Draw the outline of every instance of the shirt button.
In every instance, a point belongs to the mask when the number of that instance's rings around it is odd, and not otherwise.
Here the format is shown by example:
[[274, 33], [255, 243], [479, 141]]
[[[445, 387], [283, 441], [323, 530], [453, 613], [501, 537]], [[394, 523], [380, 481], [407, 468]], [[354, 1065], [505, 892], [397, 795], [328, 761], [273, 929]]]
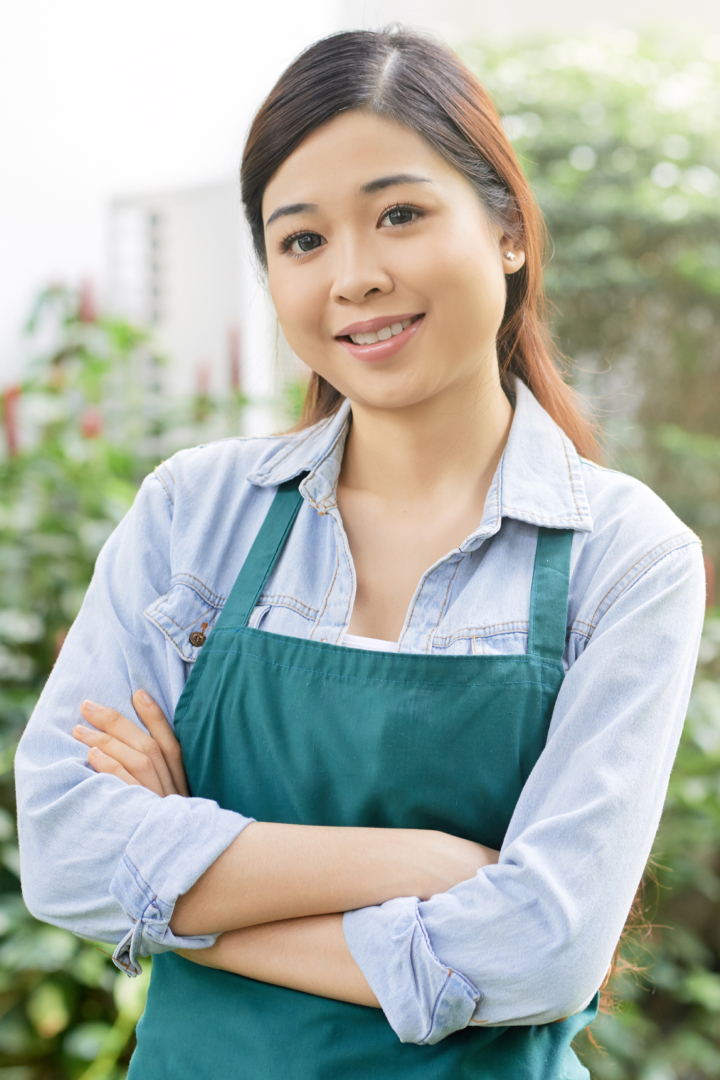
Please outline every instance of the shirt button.
[[204, 644], [206, 640], [206, 636], [204, 633], [196, 631], [197, 632], [192, 632], [189, 636], [189, 640], [191, 644], [195, 647], [200, 647]]

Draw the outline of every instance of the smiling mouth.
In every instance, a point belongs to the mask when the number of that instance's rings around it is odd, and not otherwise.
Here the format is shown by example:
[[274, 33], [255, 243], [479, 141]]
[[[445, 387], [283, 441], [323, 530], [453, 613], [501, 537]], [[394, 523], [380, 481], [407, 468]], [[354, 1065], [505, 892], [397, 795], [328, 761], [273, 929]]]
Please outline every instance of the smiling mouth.
[[400, 334], [411, 325], [424, 316], [420, 314], [398, 322], [390, 323], [374, 332], [359, 333], [340, 336], [338, 340], [351, 342], [356, 345], [371, 345], [388, 340]]

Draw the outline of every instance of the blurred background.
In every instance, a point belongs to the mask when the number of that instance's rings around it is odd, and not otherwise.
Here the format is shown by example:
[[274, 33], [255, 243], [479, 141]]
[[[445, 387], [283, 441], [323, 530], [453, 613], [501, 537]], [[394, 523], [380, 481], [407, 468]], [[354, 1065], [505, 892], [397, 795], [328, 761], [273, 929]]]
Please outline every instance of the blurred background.
[[282, 339], [260, 278], [251, 264], [239, 207], [237, 166], [250, 117], [283, 68], [303, 46], [334, 29], [383, 26], [394, 20], [435, 33], [454, 46], [490, 89], [545, 213], [552, 239], [546, 273], [553, 325], [576, 383], [605, 430], [607, 463], [638, 476], [655, 489], [703, 539], [708, 575], [708, 614], [689, 717], [633, 935], [626, 946], [615, 986], [615, 1005], [578, 1048], [596, 1080], [699, 1080], [720, 1076], [720, 613], [715, 606], [715, 564], [720, 555], [720, 5], [712, 0], [606, 0], [601, 8], [571, 0], [518, 0], [502, 7], [482, 0], [313, 0], [246, 5], [217, 0], [8, 0], [0, 10], [0, 383], [3, 428], [0, 459], [0, 1080], [121, 1080], [125, 1074], [149, 973], [130, 981], [111, 966], [107, 948], [33, 921], [20, 899], [12, 781], [14, 747], [88, 585], [97, 551], [130, 504], [142, 476], [177, 448], [219, 437], [279, 430], [293, 421], [302, 399], [304, 371]]

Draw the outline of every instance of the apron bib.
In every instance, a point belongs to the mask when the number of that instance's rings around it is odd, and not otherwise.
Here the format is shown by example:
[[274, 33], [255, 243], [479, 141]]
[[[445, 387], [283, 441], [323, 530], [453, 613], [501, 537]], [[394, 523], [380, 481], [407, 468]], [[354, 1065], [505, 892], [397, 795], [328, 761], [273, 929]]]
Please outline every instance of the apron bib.
[[[437, 829], [499, 849], [524, 784], [544, 747], [552, 711], [564, 674], [561, 661], [566, 631], [571, 531], [539, 529], [531, 596], [527, 656], [438, 656], [371, 652], [266, 632], [246, 626], [302, 504], [297, 479], [281, 485], [222, 612], [189, 677], [176, 709], [175, 722], [192, 795], [216, 800], [220, 806], [265, 821], [317, 825]], [[381, 1010], [326, 999], [200, 966], [169, 952], [154, 957], [147, 1004], [127, 1080], [348, 1080], [587, 1080], [589, 1074], [571, 1050], [571, 1039], [595, 1017], [597, 999], [582, 1013], [554, 1024], [504, 1028], [471, 1026], [433, 1045], [401, 1044]]]

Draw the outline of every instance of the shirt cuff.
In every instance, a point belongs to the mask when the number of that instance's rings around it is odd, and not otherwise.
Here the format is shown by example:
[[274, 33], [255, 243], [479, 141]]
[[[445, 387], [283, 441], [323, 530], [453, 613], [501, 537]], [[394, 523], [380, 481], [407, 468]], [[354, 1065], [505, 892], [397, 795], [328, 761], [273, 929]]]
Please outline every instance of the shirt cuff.
[[343, 921], [345, 938], [353, 958], [361, 969], [400, 1041], [419, 1044], [434, 1044], [455, 1031], [467, 1027], [482, 995], [464, 976], [443, 964], [435, 954], [419, 913], [419, 901], [413, 897], [392, 899], [383, 905], [346, 912]]
[[204, 948], [214, 944], [218, 934], [177, 937], [168, 926], [178, 896], [183, 895], [253, 819], [221, 808], [212, 800], [171, 795], [156, 801], [128, 844], [110, 885], [110, 892], [135, 924], [116, 947], [112, 961], [131, 977], [141, 973], [138, 957], [180, 948]]

